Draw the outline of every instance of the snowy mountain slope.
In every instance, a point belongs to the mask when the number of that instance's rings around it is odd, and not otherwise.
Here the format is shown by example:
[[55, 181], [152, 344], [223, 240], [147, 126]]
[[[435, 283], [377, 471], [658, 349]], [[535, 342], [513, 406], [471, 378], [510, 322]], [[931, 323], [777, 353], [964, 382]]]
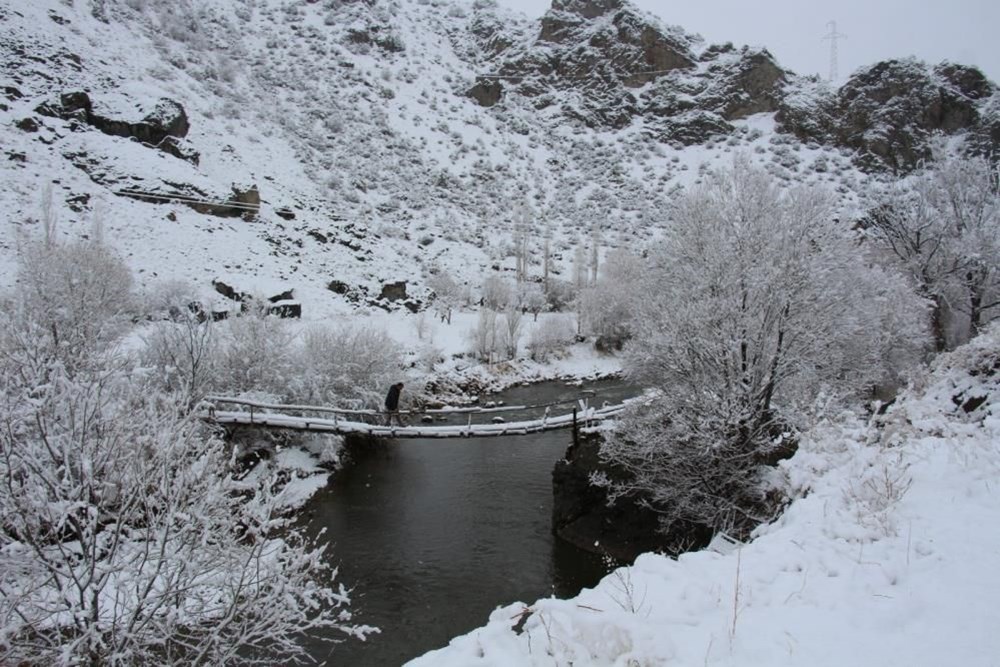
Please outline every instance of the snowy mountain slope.
[[526, 608], [521, 602], [496, 609], [485, 626], [409, 663], [413, 665], [666, 665], [998, 665], [1000, 641], [995, 631], [1000, 583], [996, 571], [1000, 540], [993, 527], [1000, 524], [1000, 497], [995, 480], [1000, 469], [1000, 328], [995, 326], [966, 346], [939, 358], [926, 376], [905, 391], [885, 415], [867, 423], [851, 415], [820, 426], [804, 440], [796, 456], [782, 464], [783, 482], [795, 499], [777, 522], [760, 528], [753, 542], [723, 555], [708, 551], [685, 554], [675, 560], [652, 554], [641, 556], [632, 567], [619, 569], [573, 600], [543, 599]]
[[[427, 0], [379, 0], [375, 2], [244, 0], [162, 3], [145, 0], [0, 0], [0, 171], [0, 203], [7, 231], [0, 239], [0, 271], [9, 285], [20, 231], [34, 234], [48, 182], [63, 236], [86, 235], [96, 214], [147, 290], [167, 277], [192, 281], [207, 294], [217, 279], [241, 292], [272, 296], [291, 288], [311, 318], [364, 306], [421, 308], [430, 296], [425, 284], [428, 273], [443, 268], [474, 288], [494, 269], [513, 272], [511, 235], [515, 210], [526, 201], [532, 206], [533, 248], [550, 232], [557, 268], [567, 278], [576, 246], [589, 243], [595, 227], [603, 245], [641, 248], [659, 232], [671, 189], [693, 183], [710, 166], [729, 163], [739, 150], [789, 182], [821, 183], [840, 192], [849, 217], [864, 177], [855, 165], [856, 154], [822, 132], [801, 132], [780, 106], [805, 84], [762, 52], [710, 46], [617, 0], [557, 2], [540, 23], [527, 20], [486, 0], [470, 4]], [[256, 220], [206, 215], [179, 204], [142, 201], [115, 195], [125, 187], [222, 201], [234, 196], [251, 197], [254, 186], [262, 203]], [[483, 73], [516, 72], [526, 77], [486, 107], [476, 93]], [[184, 109], [164, 143], [149, 131], [149, 113], [163, 107]], [[796, 96], [799, 118], [823, 94]], [[636, 68], [673, 68], [662, 76], [636, 75]], [[996, 94], [977, 100], [977, 109], [995, 105]], [[86, 92], [91, 108], [81, 108], [79, 92]]]

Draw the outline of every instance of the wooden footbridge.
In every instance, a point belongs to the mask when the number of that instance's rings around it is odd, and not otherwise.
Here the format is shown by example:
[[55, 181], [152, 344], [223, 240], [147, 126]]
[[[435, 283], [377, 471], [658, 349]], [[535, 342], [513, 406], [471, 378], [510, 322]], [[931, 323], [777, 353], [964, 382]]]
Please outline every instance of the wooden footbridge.
[[[589, 427], [620, 414], [632, 399], [613, 405], [605, 403], [598, 407], [591, 406], [591, 395], [576, 400], [527, 406], [476, 407], [399, 411], [402, 420], [419, 424], [386, 425], [387, 413], [374, 410], [354, 410], [304, 405], [271, 404], [224, 396], [208, 396], [203, 403], [202, 415], [207, 421], [228, 425], [242, 425], [332, 433], [345, 435], [356, 434], [385, 438], [472, 438], [523, 435], [551, 430]], [[513, 412], [540, 412], [541, 416], [531, 420], [506, 421], [502, 414]], [[234, 406], [229, 410], [221, 410], [220, 406]]]

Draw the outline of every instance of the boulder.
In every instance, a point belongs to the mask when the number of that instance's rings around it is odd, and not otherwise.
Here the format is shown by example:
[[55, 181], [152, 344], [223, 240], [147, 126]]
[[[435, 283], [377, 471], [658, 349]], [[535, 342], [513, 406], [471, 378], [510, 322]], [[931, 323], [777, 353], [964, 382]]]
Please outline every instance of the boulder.
[[289, 301], [294, 300], [294, 289], [289, 289], [281, 293], [270, 297], [269, 296], [268, 301], [273, 304], [277, 304], [278, 302]]
[[380, 298], [392, 302], [407, 299], [407, 281], [401, 281], [397, 282], [383, 284], [379, 299]]
[[182, 138], [188, 134], [189, 122], [185, 110], [179, 103], [163, 98], [157, 102], [153, 110], [140, 121], [132, 122], [106, 117], [92, 112], [88, 114], [88, 122], [106, 134], [131, 138], [156, 147], [168, 136]]
[[475, 100], [480, 106], [487, 107], [491, 107], [495, 105], [500, 101], [504, 89], [501, 80], [497, 79], [479, 79], [473, 87], [467, 92], [467, 96]]
[[327, 289], [337, 294], [342, 295], [346, 295], [350, 291], [350, 287], [345, 283], [341, 281], [337, 280], [332, 280], [327, 284]]
[[213, 280], [212, 283], [213, 287], [217, 293], [230, 300], [242, 303], [248, 301], [252, 296], [248, 294], [239, 292], [229, 285], [219, 280]]
[[166, 136], [157, 146], [157, 148], [168, 154], [188, 162], [196, 166], [200, 164], [200, 153], [193, 148], [186, 140], [171, 136]]
[[21, 130], [28, 133], [36, 133], [40, 128], [38, 123], [33, 117], [26, 117], [14, 123], [16, 127]]
[[300, 318], [302, 313], [302, 307], [300, 302], [292, 300], [285, 300], [268, 305], [268, 314], [277, 316], [283, 318]]

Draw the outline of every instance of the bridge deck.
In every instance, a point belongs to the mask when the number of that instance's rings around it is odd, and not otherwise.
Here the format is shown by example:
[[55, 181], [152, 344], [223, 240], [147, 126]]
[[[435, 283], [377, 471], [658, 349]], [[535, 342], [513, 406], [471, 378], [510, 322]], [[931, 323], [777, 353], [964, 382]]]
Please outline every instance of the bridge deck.
[[241, 411], [224, 411], [214, 410], [205, 415], [206, 419], [222, 424], [242, 424], [274, 428], [281, 428], [342, 434], [361, 434], [386, 438], [433, 438], [488, 437], [520, 435], [558, 429], [571, 428], [575, 425], [584, 426], [616, 416], [625, 409], [625, 403], [597, 408], [589, 408], [566, 414], [525, 421], [478, 424], [467, 424], [390, 426], [343, 419], [335, 416], [333, 419], [290, 415], [277, 412]]

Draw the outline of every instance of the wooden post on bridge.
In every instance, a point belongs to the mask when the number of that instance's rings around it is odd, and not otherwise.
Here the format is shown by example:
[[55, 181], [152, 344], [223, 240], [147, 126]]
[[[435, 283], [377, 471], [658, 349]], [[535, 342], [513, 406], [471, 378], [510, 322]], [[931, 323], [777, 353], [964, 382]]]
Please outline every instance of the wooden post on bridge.
[[575, 406], [573, 409], [573, 424], [572, 428], [573, 440], [573, 445], [575, 448], [578, 444], [578, 430], [577, 413], [577, 409]]

